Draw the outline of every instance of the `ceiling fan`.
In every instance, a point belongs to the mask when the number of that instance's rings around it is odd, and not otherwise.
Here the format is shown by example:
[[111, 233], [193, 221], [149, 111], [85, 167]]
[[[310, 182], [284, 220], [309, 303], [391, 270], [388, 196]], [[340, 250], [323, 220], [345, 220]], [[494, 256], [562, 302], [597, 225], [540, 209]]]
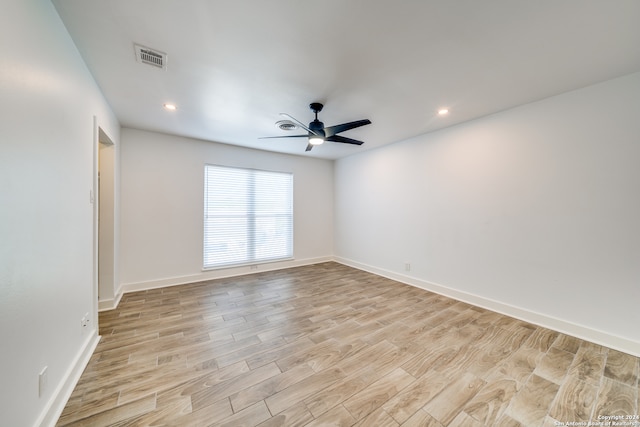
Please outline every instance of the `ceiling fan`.
[[319, 103], [312, 103], [308, 106], [315, 113], [315, 118], [308, 126], [286, 113], [279, 113], [293, 122], [298, 126], [308, 132], [308, 134], [302, 135], [288, 135], [265, 137], [259, 139], [282, 138], [296, 138], [303, 137], [308, 138], [308, 144], [305, 151], [310, 151], [315, 145], [320, 145], [326, 141], [361, 145], [365, 142], [337, 135], [339, 133], [372, 123], [367, 119], [350, 122], [328, 127], [324, 127], [324, 123], [318, 120], [318, 114], [323, 108], [323, 104]]

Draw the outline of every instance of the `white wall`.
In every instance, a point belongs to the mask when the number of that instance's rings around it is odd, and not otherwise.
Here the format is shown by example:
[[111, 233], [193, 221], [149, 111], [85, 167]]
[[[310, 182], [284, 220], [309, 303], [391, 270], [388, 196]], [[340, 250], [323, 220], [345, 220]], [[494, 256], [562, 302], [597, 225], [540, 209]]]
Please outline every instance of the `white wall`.
[[[97, 336], [95, 320], [83, 329], [79, 322], [86, 313], [96, 320], [96, 307], [93, 266], [93, 208], [89, 194], [94, 182], [94, 116], [113, 141], [118, 141], [119, 125], [88, 71], [51, 3], [40, 0], [4, 0], [0, 17], [0, 163], [0, 373], [0, 424], [8, 426], [26, 426], [53, 423], [73, 383], [74, 368], [83, 369], [81, 358], [90, 349]], [[48, 383], [43, 395], [38, 396], [38, 375], [43, 366], [48, 366]]]
[[[338, 160], [335, 166], [335, 255], [343, 262], [386, 275], [634, 353], [640, 354], [640, 188], [640, 72], [517, 108], [383, 148]], [[411, 271], [405, 271], [405, 262], [411, 263]]]
[[124, 291], [184, 283], [212, 278], [254, 272], [247, 267], [242, 267], [202, 272], [204, 164], [212, 164], [289, 172], [294, 174], [294, 261], [258, 265], [258, 271], [316, 262], [331, 259], [333, 243], [333, 161], [273, 153], [146, 131], [123, 128], [121, 138], [121, 249], [120, 276]]

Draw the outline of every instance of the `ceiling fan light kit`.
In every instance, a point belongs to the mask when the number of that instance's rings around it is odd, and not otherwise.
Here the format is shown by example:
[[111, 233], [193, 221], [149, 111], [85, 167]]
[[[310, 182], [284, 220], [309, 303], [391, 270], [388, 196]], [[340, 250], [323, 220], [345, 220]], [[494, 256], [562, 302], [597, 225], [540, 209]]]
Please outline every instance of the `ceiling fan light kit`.
[[287, 135], [267, 137], [262, 137], [259, 139], [286, 138], [308, 138], [308, 144], [305, 151], [310, 151], [314, 146], [323, 144], [326, 141], [341, 143], [346, 143], [356, 145], [361, 145], [365, 142], [337, 135], [339, 133], [347, 131], [365, 125], [371, 124], [370, 120], [366, 119], [350, 122], [324, 128], [324, 123], [318, 120], [318, 114], [323, 108], [323, 104], [315, 102], [308, 105], [315, 115], [314, 121], [310, 122], [308, 126], [286, 113], [279, 113], [288, 119], [276, 123], [279, 128], [285, 130], [291, 129], [291, 127], [284, 127], [279, 124], [289, 121], [295, 126], [295, 125], [309, 132], [305, 135]]

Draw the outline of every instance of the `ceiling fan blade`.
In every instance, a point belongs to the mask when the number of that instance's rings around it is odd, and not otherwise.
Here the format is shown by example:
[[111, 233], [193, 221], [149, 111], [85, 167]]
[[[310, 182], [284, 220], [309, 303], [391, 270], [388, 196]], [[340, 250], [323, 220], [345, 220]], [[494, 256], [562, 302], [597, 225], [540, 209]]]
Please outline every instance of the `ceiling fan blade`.
[[325, 138], [325, 141], [328, 141], [341, 143], [345, 143], [357, 145], [361, 145], [365, 142], [357, 140], [341, 136], [335, 135], [329, 137]]
[[280, 113], [280, 115], [285, 117], [289, 119], [305, 130], [315, 135], [320, 136], [318, 133], [310, 129], [309, 127], [293, 117], [286, 113]]
[[313, 145], [309, 143], [306, 148], [305, 151], [306, 152], [311, 151], [311, 150], [313, 147]]
[[325, 136], [332, 136], [339, 133], [365, 125], [371, 124], [371, 120], [365, 119], [341, 124], [325, 128]]
[[303, 135], [290, 135], [272, 136], [260, 137], [257, 139], [265, 139], [284, 138], [294, 138], [303, 137], [308, 138], [309, 135], [307, 134]]

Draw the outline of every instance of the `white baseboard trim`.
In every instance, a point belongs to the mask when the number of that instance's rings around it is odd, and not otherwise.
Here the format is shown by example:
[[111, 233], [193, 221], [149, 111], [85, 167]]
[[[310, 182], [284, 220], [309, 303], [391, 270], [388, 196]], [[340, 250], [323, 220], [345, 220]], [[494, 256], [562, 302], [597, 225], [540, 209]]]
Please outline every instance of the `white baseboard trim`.
[[123, 295], [122, 285], [120, 286], [114, 298], [111, 299], [99, 300], [98, 305], [98, 310], [99, 312], [111, 310], [117, 308], [118, 305]]
[[94, 330], [91, 336], [88, 337], [59, 384], [44, 409], [34, 426], [38, 427], [54, 427], [58, 420], [75, 387], [95, 350], [99, 342], [101, 337], [97, 334], [97, 330]]
[[518, 319], [565, 334], [614, 349], [629, 354], [640, 357], [640, 342], [635, 341], [581, 325], [573, 323], [567, 320], [557, 318], [473, 294], [461, 291], [413, 277], [365, 264], [341, 257], [334, 257], [334, 261], [349, 266], [432, 292]]
[[[120, 289], [122, 290], [121, 294], [126, 293], [153, 289], [217, 279], [226, 278], [284, 269], [333, 261], [333, 257], [328, 256], [326, 257], [320, 257], [259, 264], [253, 266], [231, 267], [233, 268], [211, 270], [191, 275], [158, 279], [147, 281], [122, 284]], [[113, 308], [118, 307], [116, 304]]]

